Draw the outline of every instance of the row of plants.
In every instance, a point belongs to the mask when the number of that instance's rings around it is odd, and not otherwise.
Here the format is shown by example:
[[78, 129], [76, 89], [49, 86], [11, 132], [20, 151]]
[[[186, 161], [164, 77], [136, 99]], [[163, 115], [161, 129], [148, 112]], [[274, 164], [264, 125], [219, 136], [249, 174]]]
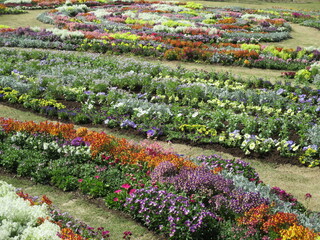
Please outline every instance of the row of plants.
[[[240, 7], [236, 7], [236, 9], [247, 11], [251, 14], [263, 14], [277, 18], [282, 18], [288, 21], [311, 27], [319, 28], [319, 15], [318, 11], [310, 10], [286, 9], [282, 9], [278, 7], [274, 7], [270, 9], [248, 9]], [[39, 9], [54, 8], [65, 4], [65, 1], [57, 0], [52, 1], [52, 0], [7, 0], [3, 2], [6, 7], [27, 9]], [[103, 6], [110, 3], [110, 1], [101, 0], [97, 1], [83, 1], [70, 0], [66, 3], [70, 4], [84, 4], [88, 6]], [[198, 3], [190, 2], [186, 6], [192, 10], [184, 13], [197, 17], [197, 10], [203, 10], [203, 5]], [[130, 1], [112, 1], [114, 2], [124, 4], [131, 4], [135, 1]], [[184, 3], [177, 3], [177, 5], [184, 5]], [[214, 21], [208, 21], [208, 23], [214, 23]], [[173, 9], [176, 13], [177, 8]], [[158, 2], [162, 5], [164, 3]], [[226, 10], [230, 10], [227, 7]]]
[[46, 23], [53, 24], [55, 28], [45, 30], [36, 28], [20, 28], [16, 29], [6, 28], [1, 29], [1, 46], [51, 48], [65, 50], [91, 51], [96, 52], [129, 53], [137, 55], [160, 57], [167, 60], [200, 61], [214, 64], [235, 65], [251, 67], [290, 70], [294, 71], [304, 69], [320, 59], [319, 49], [315, 48], [297, 49], [275, 47], [249, 43], [257, 43], [261, 41], [280, 41], [289, 37], [290, 25], [283, 19], [269, 11], [265, 11], [237, 8], [205, 8], [200, 4], [191, 2], [185, 3], [174, 2], [170, 3], [147, 2], [129, 3], [107, 3], [101, 6], [89, 7], [85, 4], [74, 4], [68, 3], [49, 12], [41, 14], [38, 19]]
[[[74, 218], [66, 212], [62, 212], [54, 206], [51, 200], [45, 194], [42, 197], [32, 196], [4, 181], [0, 181], [0, 201], [2, 207], [0, 213], [0, 227], [1, 237], [4, 239], [18, 239], [25, 240], [29, 239], [36, 240], [50, 240], [67, 239], [71, 240], [100, 239], [110, 239], [110, 232], [101, 227], [96, 229]], [[125, 230], [124, 235], [124, 239], [129, 239], [132, 234]]]
[[61, 120], [67, 120], [80, 124], [87, 123], [102, 124], [111, 128], [130, 129], [151, 138], [162, 138], [168, 140], [180, 140], [213, 145], [218, 144], [228, 148], [239, 148], [247, 155], [254, 154], [266, 155], [275, 154], [285, 157], [299, 159], [301, 163], [311, 167], [319, 165], [319, 105], [319, 92], [306, 87], [300, 87], [289, 84], [272, 84], [261, 79], [247, 80], [235, 78], [230, 74], [198, 71], [187, 71], [181, 68], [173, 69], [154, 64], [140, 62], [129, 58], [108, 58], [95, 55], [73, 55], [62, 53], [55, 53], [1, 49], [2, 61], [0, 84], [0, 99], [15, 104], [22, 104], [24, 107]]
[[10, 14], [17, 14], [26, 13], [26, 11], [20, 9], [12, 8], [7, 7], [4, 3], [3, 5], [0, 1], [0, 17], [1, 15]]
[[[2, 1], [3, 5], [13, 10], [19, 10], [17, 9], [23, 10], [27, 10], [44, 9], [48, 9], [57, 7], [62, 5], [66, 3], [65, 2], [64, 0], [6, 0]], [[83, 2], [81, 1], [73, 0], [69, 1], [76, 4], [76, 3]]]
[[74, 125], [48, 122], [37, 123], [31, 122], [22, 122], [1, 117], [1, 149], [0, 166], [20, 176], [30, 177], [36, 182], [54, 185], [64, 190], [78, 190], [93, 197], [102, 197], [108, 207], [126, 212], [138, 221], [157, 233], [164, 234], [170, 239], [242, 239], [249, 236], [253, 239], [317, 239], [319, 230], [319, 214], [308, 210], [290, 194], [276, 187], [271, 188], [260, 181], [258, 175], [250, 165], [240, 160], [226, 160], [216, 156], [200, 156], [194, 159], [184, 158], [173, 152], [162, 148], [155, 142], [145, 142], [138, 144], [83, 128], [74, 129]]

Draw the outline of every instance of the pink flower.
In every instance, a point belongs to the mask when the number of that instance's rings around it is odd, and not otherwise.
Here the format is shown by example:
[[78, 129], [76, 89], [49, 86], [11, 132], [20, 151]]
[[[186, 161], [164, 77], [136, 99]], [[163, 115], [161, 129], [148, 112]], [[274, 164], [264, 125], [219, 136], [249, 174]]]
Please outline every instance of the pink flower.
[[136, 190], [137, 189], [132, 189], [129, 191], [129, 195], [132, 195]]
[[99, 176], [95, 176], [96, 179], [99, 179], [101, 177]]
[[78, 179], [79, 184], [80, 183], [83, 182], [83, 179]]
[[116, 202], [120, 200], [118, 198], [114, 198], [114, 199], [112, 200]]
[[115, 193], [119, 193], [123, 191], [120, 189], [115, 191], [113, 192]]
[[129, 184], [123, 184], [121, 187], [125, 189], [128, 189], [132, 186]]

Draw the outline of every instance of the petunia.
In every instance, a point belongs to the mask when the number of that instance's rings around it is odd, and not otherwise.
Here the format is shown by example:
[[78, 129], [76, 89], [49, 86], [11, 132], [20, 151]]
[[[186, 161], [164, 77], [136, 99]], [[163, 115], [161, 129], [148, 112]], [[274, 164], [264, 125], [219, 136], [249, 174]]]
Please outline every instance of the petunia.
[[129, 189], [131, 186], [132, 185], [125, 183], [127, 184], [123, 184], [121, 187], [125, 189]]

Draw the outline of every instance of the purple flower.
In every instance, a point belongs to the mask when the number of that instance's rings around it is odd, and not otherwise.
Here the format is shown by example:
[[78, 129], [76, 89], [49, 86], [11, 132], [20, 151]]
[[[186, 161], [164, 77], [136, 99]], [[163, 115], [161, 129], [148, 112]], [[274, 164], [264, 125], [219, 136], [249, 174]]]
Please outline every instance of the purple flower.
[[88, 142], [85, 142], [82, 137], [77, 137], [73, 139], [70, 144], [73, 146], [87, 146], [88, 144]]
[[285, 90], [281, 88], [278, 90], [277, 90], [276, 94], [279, 95], [281, 95], [284, 91], [285, 93]]
[[149, 130], [146, 132], [148, 137], [151, 137], [155, 135], [156, 133], [156, 131], [151, 129], [152, 130]]
[[134, 123], [134, 122], [127, 119], [123, 121], [120, 125], [120, 127], [123, 127], [121, 128], [125, 127], [129, 127], [136, 128], [137, 126], [138, 125]]
[[84, 94], [89, 95], [95, 94], [91, 91], [84, 91]]

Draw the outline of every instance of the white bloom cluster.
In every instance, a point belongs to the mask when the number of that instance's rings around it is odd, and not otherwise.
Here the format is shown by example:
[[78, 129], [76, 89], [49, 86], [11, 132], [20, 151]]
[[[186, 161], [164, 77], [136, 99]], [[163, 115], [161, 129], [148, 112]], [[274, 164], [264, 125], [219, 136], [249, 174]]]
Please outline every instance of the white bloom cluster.
[[135, 113], [137, 117], [148, 116], [146, 115], [154, 117], [155, 116], [161, 118], [159, 117], [166, 116], [172, 116], [172, 113], [170, 109], [167, 105], [163, 104], [153, 104], [143, 100], [135, 99], [131, 98], [133, 99], [121, 99], [115, 104], [114, 104], [112, 108], [117, 109], [123, 108], [126, 109], [132, 109]]
[[74, 5], [70, 5], [72, 6], [66, 5], [64, 5], [55, 9], [59, 10], [58, 11], [66, 14], [73, 13], [85, 12], [89, 10], [88, 9], [87, 5], [83, 4], [78, 5], [76, 4]]
[[245, 14], [240, 17], [243, 19], [248, 20], [252, 19], [261, 20], [269, 19], [270, 18], [269, 16], [265, 16], [256, 14]]
[[25, 133], [19, 132], [18, 132], [10, 137], [10, 141], [19, 145], [19, 144], [23, 142], [28, 145], [33, 147], [35, 149], [48, 151], [60, 153], [62, 155], [72, 155], [81, 156], [87, 158], [91, 156], [90, 147], [88, 146], [79, 146], [65, 145], [61, 146], [60, 144], [55, 141], [50, 142], [46, 142], [44, 141], [40, 138], [33, 137]]
[[39, 217], [44, 218], [49, 217], [48, 213], [47, 204], [35, 205], [31, 206], [29, 201], [26, 201], [19, 197], [15, 192], [15, 188], [4, 181], [0, 181], [0, 233], [1, 239], [17, 239], [25, 240], [29, 239], [36, 240], [56, 240], [60, 239], [56, 234], [61, 230], [57, 225], [50, 222], [46, 221], [41, 225], [37, 227], [37, 221]]
[[107, 15], [108, 15], [113, 11], [111, 11], [107, 9], [97, 9], [97, 10], [90, 12], [93, 13], [97, 18], [101, 18]]
[[180, 6], [165, 4], [153, 4], [152, 6], [155, 10], [166, 11], [173, 12], [177, 12], [175, 13], [182, 11], [189, 11], [189, 9], [184, 7]]
[[84, 34], [82, 32], [78, 31], [70, 31], [66, 29], [50, 28], [51, 29], [47, 29], [47, 30], [52, 32], [55, 36], [56, 35], [60, 36], [63, 40], [69, 38], [84, 38]]
[[182, 33], [188, 28], [190, 28], [186, 26], [170, 27], [162, 25], [155, 25], [153, 28], [153, 29], [155, 32], [159, 32], [176, 33]]
[[170, 18], [166, 16], [161, 15], [152, 13], [135, 13], [131, 11], [126, 11], [123, 15], [133, 18], [138, 14], [138, 18], [144, 20], [149, 21], [153, 21], [159, 23], [164, 22], [170, 20]]
[[32, 2], [32, 0], [7, 0], [3, 3], [6, 4], [10, 3], [17, 4], [22, 4], [25, 3], [23, 4], [30, 3]]

